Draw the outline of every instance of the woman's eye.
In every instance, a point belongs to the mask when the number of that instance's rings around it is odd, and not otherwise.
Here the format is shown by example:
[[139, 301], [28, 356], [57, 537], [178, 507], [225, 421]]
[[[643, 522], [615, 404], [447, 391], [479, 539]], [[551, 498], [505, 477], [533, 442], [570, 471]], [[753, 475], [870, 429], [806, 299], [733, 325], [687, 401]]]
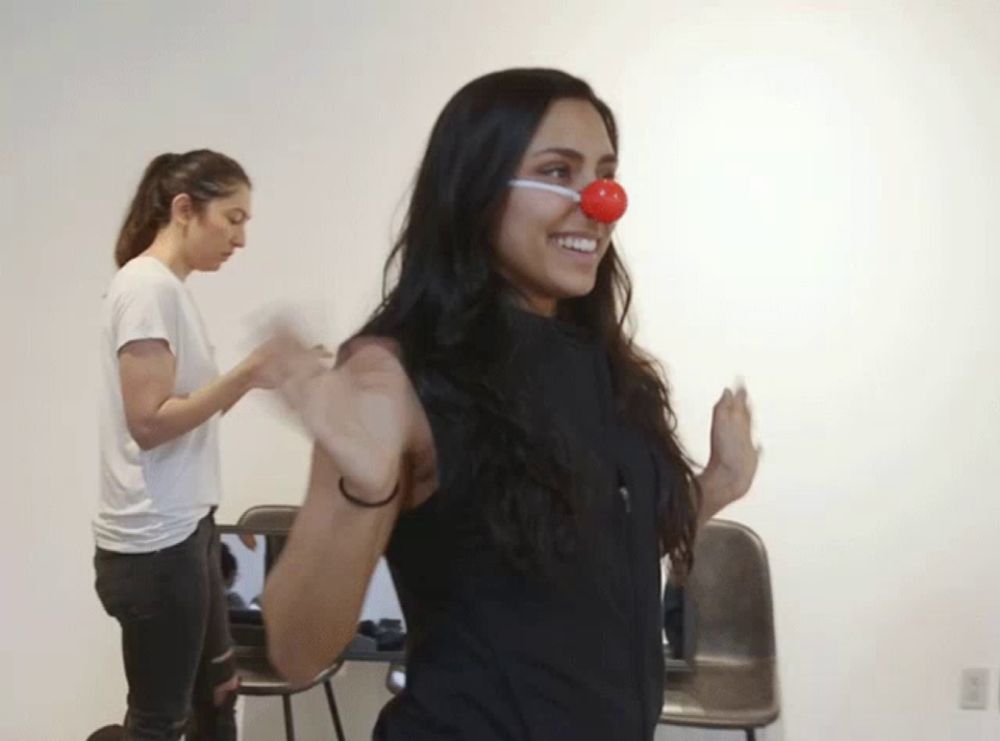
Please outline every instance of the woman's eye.
[[553, 166], [548, 166], [541, 169], [541, 174], [549, 177], [562, 178], [569, 178], [571, 175], [570, 168], [565, 165], [551, 165]]

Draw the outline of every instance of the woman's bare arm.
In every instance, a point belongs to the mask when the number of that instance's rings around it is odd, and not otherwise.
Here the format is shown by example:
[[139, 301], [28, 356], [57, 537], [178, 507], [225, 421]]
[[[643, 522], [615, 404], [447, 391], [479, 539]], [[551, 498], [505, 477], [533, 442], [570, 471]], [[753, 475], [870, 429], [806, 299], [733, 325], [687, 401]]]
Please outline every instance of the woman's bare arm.
[[[363, 347], [332, 372], [312, 365], [294, 347], [288, 350], [290, 379], [280, 390], [316, 440], [306, 498], [278, 562], [268, 579], [262, 599], [270, 659], [275, 667], [293, 682], [308, 682], [339, 655], [355, 633], [367, 587], [379, 558], [383, 553], [401, 509], [430, 497], [436, 482], [432, 442], [427, 418], [397, 357], [377, 341]], [[340, 491], [341, 479], [351, 495], [368, 502], [382, 501], [398, 488], [398, 494], [382, 507], [363, 507], [349, 501]]]
[[216, 414], [229, 408], [259, 382], [255, 375], [259, 365], [251, 358], [187, 396], [175, 396], [173, 391], [175, 382], [176, 360], [165, 341], [157, 339], [145, 339], [131, 342], [122, 347], [118, 354], [121, 386], [126, 423], [129, 432], [142, 449], [149, 450], [195, 429]]

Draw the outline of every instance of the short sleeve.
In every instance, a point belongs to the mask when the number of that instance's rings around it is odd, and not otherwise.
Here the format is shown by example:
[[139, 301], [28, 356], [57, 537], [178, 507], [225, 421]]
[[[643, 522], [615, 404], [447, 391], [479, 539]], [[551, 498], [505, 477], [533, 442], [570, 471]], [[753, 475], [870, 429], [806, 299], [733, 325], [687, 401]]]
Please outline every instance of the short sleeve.
[[171, 351], [176, 354], [178, 317], [178, 295], [175, 287], [166, 282], [150, 276], [135, 276], [133, 280], [117, 287], [111, 298], [112, 338], [116, 352], [130, 342], [147, 339], [160, 339], [166, 341]]

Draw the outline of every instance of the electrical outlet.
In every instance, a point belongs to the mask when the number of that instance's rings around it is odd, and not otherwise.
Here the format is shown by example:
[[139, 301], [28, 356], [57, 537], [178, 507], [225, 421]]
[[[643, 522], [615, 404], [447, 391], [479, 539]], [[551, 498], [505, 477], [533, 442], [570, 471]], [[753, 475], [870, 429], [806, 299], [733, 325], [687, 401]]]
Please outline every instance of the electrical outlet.
[[985, 710], [988, 706], [989, 672], [986, 668], [967, 668], [962, 671], [960, 690], [960, 707], [964, 709], [980, 709]]

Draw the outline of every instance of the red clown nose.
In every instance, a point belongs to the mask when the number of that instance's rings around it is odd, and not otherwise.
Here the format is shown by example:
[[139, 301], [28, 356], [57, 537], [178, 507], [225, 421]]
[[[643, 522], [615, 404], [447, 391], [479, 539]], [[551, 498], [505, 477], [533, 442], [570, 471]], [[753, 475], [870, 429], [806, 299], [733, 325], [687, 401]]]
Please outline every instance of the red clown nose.
[[592, 182], [580, 192], [580, 206], [585, 215], [594, 220], [604, 223], [613, 223], [620, 219], [627, 209], [627, 196], [622, 186], [616, 181], [609, 179], [600, 179]]
[[588, 218], [604, 223], [613, 223], [620, 219], [627, 207], [627, 196], [622, 186], [616, 181], [609, 179], [600, 179], [592, 182], [579, 192], [565, 186], [528, 179], [511, 179], [508, 184], [512, 187], [535, 189], [555, 193], [579, 204], [582, 211]]

